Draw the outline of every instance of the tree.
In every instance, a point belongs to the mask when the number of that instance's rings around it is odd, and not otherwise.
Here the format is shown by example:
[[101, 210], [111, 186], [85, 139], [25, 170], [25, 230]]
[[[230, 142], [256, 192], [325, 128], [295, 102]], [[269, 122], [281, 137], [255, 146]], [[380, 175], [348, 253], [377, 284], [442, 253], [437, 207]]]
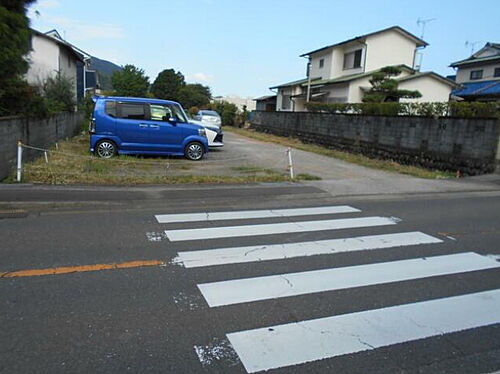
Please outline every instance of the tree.
[[163, 99], [178, 101], [179, 90], [185, 86], [185, 79], [183, 74], [179, 71], [177, 72], [173, 69], [166, 69], [161, 72], [158, 75], [151, 87], [151, 92], [156, 98]]
[[[35, 0], [0, 0], [0, 106], [0, 115], [16, 114], [19, 109], [19, 103], [30, 98], [33, 92], [26, 83], [22, 79], [23, 74], [27, 72], [29, 66], [25, 57], [30, 50], [30, 43], [31, 33], [29, 27], [29, 20], [26, 15], [27, 7]], [[27, 95], [19, 97], [20, 92]]]
[[66, 111], [70, 112], [74, 110], [76, 104], [74, 99], [75, 93], [72, 79], [67, 77], [60, 72], [57, 72], [56, 76], [47, 78], [42, 87], [44, 96], [46, 101], [49, 112], [55, 112]]
[[177, 97], [177, 101], [181, 103], [184, 108], [199, 107], [205, 106], [210, 103], [211, 97], [212, 99], [210, 88], [201, 84], [187, 84], [182, 87], [178, 90]]
[[379, 71], [373, 74], [370, 80], [372, 87], [363, 97], [363, 102], [373, 103], [390, 102], [397, 102], [402, 98], [418, 98], [422, 96], [420, 92], [416, 90], [402, 90], [398, 89], [398, 80], [391, 78], [400, 75], [402, 71], [400, 67], [396, 66], [386, 66]]
[[118, 96], [129, 96], [142, 97], [147, 96], [149, 85], [149, 77], [146, 76], [144, 70], [136, 67], [134, 65], [128, 64], [123, 67], [123, 70], [114, 72], [111, 78], [111, 81], [113, 88]]

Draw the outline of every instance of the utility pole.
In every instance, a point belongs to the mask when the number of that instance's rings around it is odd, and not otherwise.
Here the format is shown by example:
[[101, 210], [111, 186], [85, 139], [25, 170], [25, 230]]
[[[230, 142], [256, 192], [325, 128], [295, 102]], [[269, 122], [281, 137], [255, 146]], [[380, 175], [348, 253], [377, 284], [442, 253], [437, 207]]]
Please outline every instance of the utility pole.
[[308, 77], [307, 94], [306, 98], [306, 102], [309, 102], [310, 100], [311, 82], [311, 58], [309, 57], [307, 73]]

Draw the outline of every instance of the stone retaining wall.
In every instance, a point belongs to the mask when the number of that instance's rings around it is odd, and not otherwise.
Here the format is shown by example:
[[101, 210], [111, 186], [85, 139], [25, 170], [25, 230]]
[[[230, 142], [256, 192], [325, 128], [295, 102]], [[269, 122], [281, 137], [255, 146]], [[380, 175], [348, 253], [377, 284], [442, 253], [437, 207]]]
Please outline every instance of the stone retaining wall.
[[[0, 181], [8, 176], [16, 165], [17, 149], [17, 141], [20, 140], [25, 144], [42, 148], [47, 148], [54, 144], [58, 140], [71, 137], [77, 134], [81, 128], [83, 117], [83, 113], [61, 113], [48, 119], [42, 120], [36, 120], [17, 117], [8, 117], [0, 118]], [[29, 160], [41, 156], [40, 152], [23, 149], [23, 160]]]
[[390, 159], [403, 164], [420, 166], [433, 169], [452, 171], [459, 171], [465, 175], [492, 173], [495, 169], [500, 130], [499, 120], [489, 119], [454, 118], [450, 117], [434, 118], [410, 116], [399, 116], [391, 117], [303, 112], [270, 112], [254, 111], [251, 117], [252, 128], [264, 132], [285, 136], [293, 136], [305, 142], [318, 144], [332, 148], [362, 154], [372, 158]]

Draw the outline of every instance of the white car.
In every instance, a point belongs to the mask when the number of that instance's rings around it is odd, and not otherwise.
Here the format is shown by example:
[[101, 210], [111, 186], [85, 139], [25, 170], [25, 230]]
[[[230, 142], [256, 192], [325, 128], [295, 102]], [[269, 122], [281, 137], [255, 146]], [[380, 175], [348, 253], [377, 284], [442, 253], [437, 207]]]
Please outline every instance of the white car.
[[208, 125], [221, 127], [222, 121], [220, 116], [216, 111], [210, 110], [200, 110], [194, 118], [196, 120], [203, 122], [203, 123]]
[[219, 126], [212, 124], [207, 123], [197, 119], [189, 118], [189, 122], [195, 124], [199, 125], [204, 127], [206, 131], [206, 135], [208, 140], [208, 144], [210, 148], [220, 147], [224, 146], [223, 139], [223, 134], [220, 124]]

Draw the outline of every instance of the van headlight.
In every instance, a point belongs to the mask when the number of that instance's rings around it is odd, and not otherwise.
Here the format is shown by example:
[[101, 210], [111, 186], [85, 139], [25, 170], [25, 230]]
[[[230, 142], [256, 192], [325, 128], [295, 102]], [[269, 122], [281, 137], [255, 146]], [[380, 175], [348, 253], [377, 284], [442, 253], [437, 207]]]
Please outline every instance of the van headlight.
[[203, 128], [199, 128], [201, 129], [198, 129], [199, 136], [207, 137], [205, 136], [207, 136], [206, 134], [206, 130]]

